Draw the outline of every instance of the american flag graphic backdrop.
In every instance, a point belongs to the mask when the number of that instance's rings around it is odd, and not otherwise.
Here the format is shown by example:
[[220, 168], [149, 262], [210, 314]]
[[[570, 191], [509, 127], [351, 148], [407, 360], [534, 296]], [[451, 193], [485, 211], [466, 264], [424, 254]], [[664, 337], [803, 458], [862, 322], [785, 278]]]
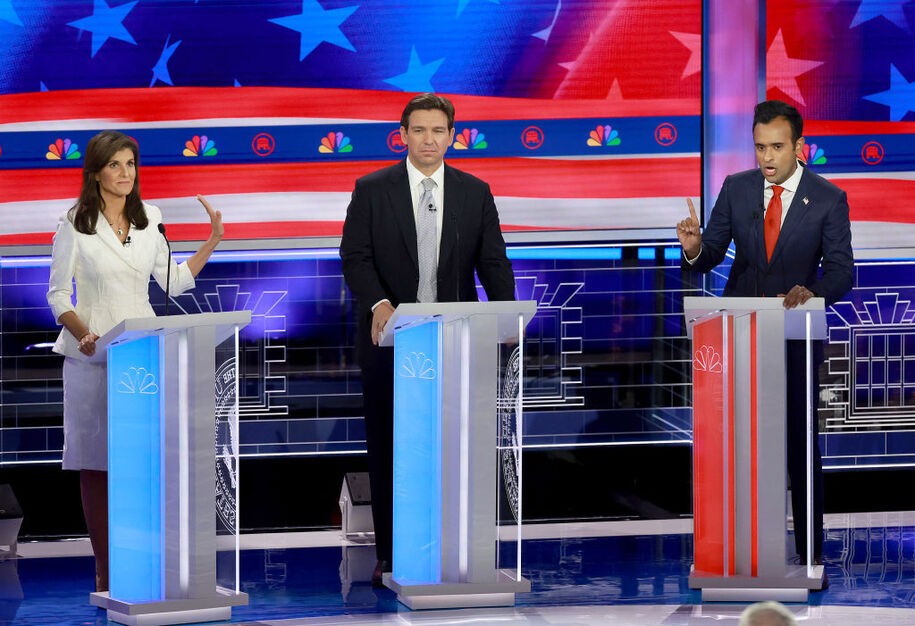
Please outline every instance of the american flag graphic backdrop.
[[[396, 130], [401, 109], [412, 93], [431, 90], [451, 96], [457, 106], [456, 140], [446, 158], [491, 183], [506, 230], [669, 229], [684, 214], [684, 196], [698, 196], [700, 175], [701, 0], [275, 0], [0, 0], [0, 244], [48, 243], [58, 216], [70, 206], [78, 191], [82, 152], [89, 137], [102, 128], [116, 128], [135, 136], [141, 146], [143, 198], [162, 207], [174, 239], [196, 239], [205, 234], [204, 215], [192, 196], [203, 193], [225, 212], [229, 238], [338, 236], [354, 178], [403, 157]], [[808, 120], [809, 163], [849, 191], [857, 246], [866, 239], [911, 238], [915, 115], [915, 52], [910, 45], [915, 19], [911, 3], [896, 1], [819, 1], [767, 2], [767, 95], [795, 103]]]

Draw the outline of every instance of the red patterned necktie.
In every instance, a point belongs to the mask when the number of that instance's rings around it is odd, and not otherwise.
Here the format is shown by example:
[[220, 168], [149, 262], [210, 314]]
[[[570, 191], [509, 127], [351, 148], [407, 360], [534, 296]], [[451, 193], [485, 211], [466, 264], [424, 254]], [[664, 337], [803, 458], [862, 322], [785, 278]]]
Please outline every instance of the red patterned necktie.
[[771, 260], [772, 254], [774, 250], [779, 233], [781, 224], [782, 209], [781, 194], [784, 188], [777, 185], [772, 186], [773, 195], [769, 203], [765, 214], [764, 231], [767, 256], [767, 260]]

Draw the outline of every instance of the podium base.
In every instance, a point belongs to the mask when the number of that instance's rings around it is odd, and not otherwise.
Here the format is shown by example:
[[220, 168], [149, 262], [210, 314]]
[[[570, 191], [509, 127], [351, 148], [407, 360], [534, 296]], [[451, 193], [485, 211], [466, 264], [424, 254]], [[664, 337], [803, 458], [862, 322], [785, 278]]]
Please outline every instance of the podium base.
[[111, 598], [108, 592], [90, 593], [90, 604], [105, 609], [109, 620], [127, 626], [165, 626], [169, 625], [231, 620], [231, 606], [248, 605], [248, 596], [245, 592], [236, 594], [219, 589], [216, 596], [208, 598], [168, 600], [132, 603]]
[[531, 586], [530, 580], [523, 578], [516, 580], [506, 571], [498, 571], [496, 581], [489, 583], [467, 583], [447, 582], [427, 584], [401, 584], [388, 573], [384, 574], [383, 581], [386, 586], [396, 593], [398, 601], [413, 610], [493, 607], [514, 606], [516, 593], [530, 592]]
[[773, 600], [785, 602], [807, 602], [809, 591], [823, 589], [825, 569], [823, 565], [816, 565], [809, 569], [805, 566], [786, 566], [784, 576], [748, 576], [744, 575], [726, 576], [719, 576], [696, 571], [693, 565], [688, 581], [689, 588], [702, 590], [702, 601], [723, 602], [752, 602], [766, 600]]

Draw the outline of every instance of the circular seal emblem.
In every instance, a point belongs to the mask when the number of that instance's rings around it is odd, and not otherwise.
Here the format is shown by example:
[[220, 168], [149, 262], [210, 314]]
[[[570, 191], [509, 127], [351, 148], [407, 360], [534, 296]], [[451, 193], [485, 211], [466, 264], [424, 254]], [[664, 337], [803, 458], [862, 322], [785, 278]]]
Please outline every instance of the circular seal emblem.
[[392, 152], [401, 153], [407, 150], [407, 146], [403, 142], [399, 128], [390, 132], [387, 138], [387, 146]]
[[519, 488], [519, 471], [521, 456], [521, 435], [518, 429], [517, 415], [520, 387], [520, 345], [513, 350], [506, 364], [501, 384], [497, 406], [498, 414], [498, 438], [499, 462], [502, 473], [504, 491], [514, 519], [518, 520], [519, 503], [520, 499]]
[[532, 150], [535, 150], [541, 147], [544, 141], [545, 136], [543, 130], [536, 126], [529, 126], [521, 132], [521, 141], [525, 148]]
[[254, 136], [251, 146], [254, 153], [262, 157], [272, 154], [276, 146], [275, 138], [270, 133], [262, 132]]
[[885, 155], [884, 147], [878, 141], [868, 141], [862, 148], [861, 153], [861, 157], [864, 162], [869, 165], [877, 165], [882, 161]]
[[656, 127], [654, 134], [656, 142], [663, 146], [670, 146], [676, 142], [678, 135], [677, 129], [672, 123], [664, 122]]
[[237, 374], [235, 357], [226, 360], [217, 370], [215, 378], [215, 436], [216, 458], [216, 492], [215, 497], [217, 516], [217, 531], [236, 533], [238, 514], [237, 491], [238, 469], [237, 465], [238, 437], [237, 431], [238, 409], [236, 390], [236, 380]]

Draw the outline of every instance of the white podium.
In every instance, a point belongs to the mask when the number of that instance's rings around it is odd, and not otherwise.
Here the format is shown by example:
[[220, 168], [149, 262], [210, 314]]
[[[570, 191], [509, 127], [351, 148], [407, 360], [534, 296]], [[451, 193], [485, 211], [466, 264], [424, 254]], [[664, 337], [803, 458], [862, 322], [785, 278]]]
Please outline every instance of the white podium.
[[[693, 350], [693, 410], [694, 562], [688, 586], [701, 589], [703, 601], [806, 601], [809, 590], [823, 588], [823, 566], [795, 566], [786, 563], [787, 508], [786, 503], [786, 339], [806, 340], [808, 377], [812, 369], [811, 340], [826, 339], [824, 299], [815, 297], [805, 304], [786, 311], [780, 298], [684, 297], [684, 308]], [[812, 563], [812, 420], [816, 418], [817, 398], [807, 395], [807, 563]]]
[[[521, 473], [521, 390], [524, 329], [537, 310], [534, 301], [474, 302], [399, 305], [389, 321], [381, 345], [394, 345], [394, 477], [392, 573], [384, 575], [384, 583], [398, 594], [399, 601], [412, 609], [514, 605], [515, 593], [530, 591], [530, 582], [521, 576], [521, 517], [520, 513]], [[517, 369], [516, 384], [499, 383], [499, 344], [518, 344], [507, 370]], [[511, 483], [507, 488], [516, 499], [511, 522], [500, 527], [499, 476]], [[506, 411], [515, 413], [519, 432], [512, 438], [500, 433], [497, 417]], [[512, 536], [513, 544], [500, 545], [500, 533]]]
[[[108, 359], [109, 592], [90, 594], [91, 604], [107, 609], [109, 620], [132, 626], [147, 626], [231, 619], [231, 606], [247, 604], [247, 595], [240, 592], [238, 576], [238, 522], [236, 493], [217, 493], [217, 484], [237, 486], [237, 438], [238, 395], [234, 365], [237, 360], [239, 330], [250, 322], [250, 311], [126, 319], [99, 340], [94, 360]], [[222, 516], [220, 544], [230, 543], [228, 558], [219, 559], [229, 572], [217, 567], [217, 520]], [[220, 380], [216, 379], [216, 347], [227, 341], [231, 357], [220, 370]], [[228, 518], [216, 507], [225, 507], [228, 499], [236, 509]]]

